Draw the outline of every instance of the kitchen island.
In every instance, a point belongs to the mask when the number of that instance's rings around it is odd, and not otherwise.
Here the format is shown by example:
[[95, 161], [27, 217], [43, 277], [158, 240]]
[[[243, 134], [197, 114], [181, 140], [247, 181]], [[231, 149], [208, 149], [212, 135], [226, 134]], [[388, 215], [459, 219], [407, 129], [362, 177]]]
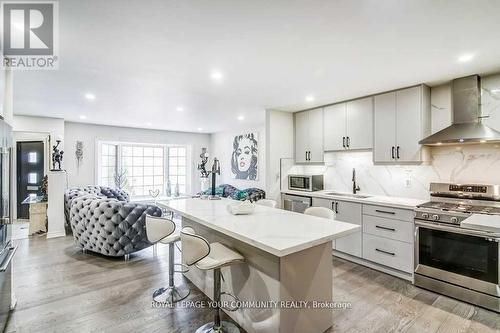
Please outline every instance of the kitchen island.
[[[221, 289], [236, 296], [241, 302], [255, 302], [236, 311], [226, 313], [249, 333], [258, 332], [301, 332], [320, 333], [332, 326], [333, 287], [332, 272], [332, 240], [359, 231], [360, 226], [338, 221], [330, 221], [325, 219], [257, 205], [254, 212], [249, 215], [231, 215], [226, 208], [233, 201], [228, 199], [216, 200], [204, 200], [196, 198], [166, 201], [158, 201], [158, 205], [176, 213], [182, 217], [182, 227], [190, 226], [210, 242], [220, 242], [240, 252], [245, 258], [245, 264], [226, 267], [221, 270], [224, 278]], [[202, 271], [193, 266], [185, 276], [209, 297], [213, 296], [211, 272]]]

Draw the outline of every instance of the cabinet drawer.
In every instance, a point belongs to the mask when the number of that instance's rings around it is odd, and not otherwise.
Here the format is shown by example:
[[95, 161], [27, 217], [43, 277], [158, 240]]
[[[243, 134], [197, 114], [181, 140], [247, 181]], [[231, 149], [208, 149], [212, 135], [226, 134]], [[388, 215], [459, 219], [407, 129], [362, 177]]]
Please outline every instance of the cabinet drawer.
[[368, 215], [363, 215], [363, 232], [373, 235], [378, 236], [384, 237], [408, 243], [412, 243], [413, 237], [413, 224], [405, 221], [372, 216]]
[[389, 239], [368, 234], [364, 234], [363, 237], [363, 247], [362, 245], [363, 258], [367, 260], [403, 271], [410, 273], [413, 271], [413, 248], [412, 244]]
[[373, 205], [363, 205], [363, 214], [393, 219], [403, 220], [409, 222], [413, 221], [414, 215], [413, 210], [409, 210], [389, 207]]

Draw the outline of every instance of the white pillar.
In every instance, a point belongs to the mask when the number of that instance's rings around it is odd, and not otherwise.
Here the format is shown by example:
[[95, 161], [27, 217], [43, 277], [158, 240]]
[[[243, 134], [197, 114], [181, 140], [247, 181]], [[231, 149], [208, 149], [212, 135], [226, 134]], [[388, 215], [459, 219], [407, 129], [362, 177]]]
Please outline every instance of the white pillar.
[[66, 236], [64, 224], [65, 224], [64, 207], [64, 194], [66, 187], [66, 171], [48, 171], [48, 207], [47, 211], [48, 221], [48, 227], [47, 238]]

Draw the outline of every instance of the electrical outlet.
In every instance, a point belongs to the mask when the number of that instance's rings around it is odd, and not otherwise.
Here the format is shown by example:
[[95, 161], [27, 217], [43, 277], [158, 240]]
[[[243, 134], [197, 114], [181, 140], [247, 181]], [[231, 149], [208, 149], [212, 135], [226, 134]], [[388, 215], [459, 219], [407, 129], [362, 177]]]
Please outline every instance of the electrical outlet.
[[412, 178], [412, 170], [405, 170], [406, 175], [405, 180], [405, 187], [409, 188], [410, 186], [411, 188]]

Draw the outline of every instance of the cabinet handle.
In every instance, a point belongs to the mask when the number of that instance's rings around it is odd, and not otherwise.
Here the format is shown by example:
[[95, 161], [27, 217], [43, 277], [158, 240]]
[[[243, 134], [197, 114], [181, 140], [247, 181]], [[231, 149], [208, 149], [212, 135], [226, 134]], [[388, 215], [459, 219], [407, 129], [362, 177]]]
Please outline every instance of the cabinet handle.
[[394, 232], [397, 230], [393, 228], [390, 228], [382, 226], [376, 225], [375, 227], [379, 229], [381, 229]]
[[398, 160], [400, 157], [400, 146], [397, 146], [397, 151], [396, 149], [397, 154], [396, 155]]
[[335, 202], [335, 213], [338, 214], [338, 202]]
[[309, 150], [308, 152], [308, 160], [309, 162], [311, 160], [310, 155], [311, 157], [311, 153]]
[[391, 151], [391, 155], [392, 159], [395, 159], [395, 148], [396, 147], [392, 146]]
[[376, 248], [375, 249], [376, 251], [386, 254], [393, 256], [395, 256], [395, 253], [393, 252], [391, 252], [383, 250]]
[[346, 143], [347, 147], [350, 147], [350, 137], [347, 136]]
[[344, 137], [342, 138], [343, 142], [343, 148], [346, 148], [346, 137]]
[[380, 210], [376, 209], [375, 212], [388, 214], [395, 215], [395, 212], [394, 211], [390, 211]]

